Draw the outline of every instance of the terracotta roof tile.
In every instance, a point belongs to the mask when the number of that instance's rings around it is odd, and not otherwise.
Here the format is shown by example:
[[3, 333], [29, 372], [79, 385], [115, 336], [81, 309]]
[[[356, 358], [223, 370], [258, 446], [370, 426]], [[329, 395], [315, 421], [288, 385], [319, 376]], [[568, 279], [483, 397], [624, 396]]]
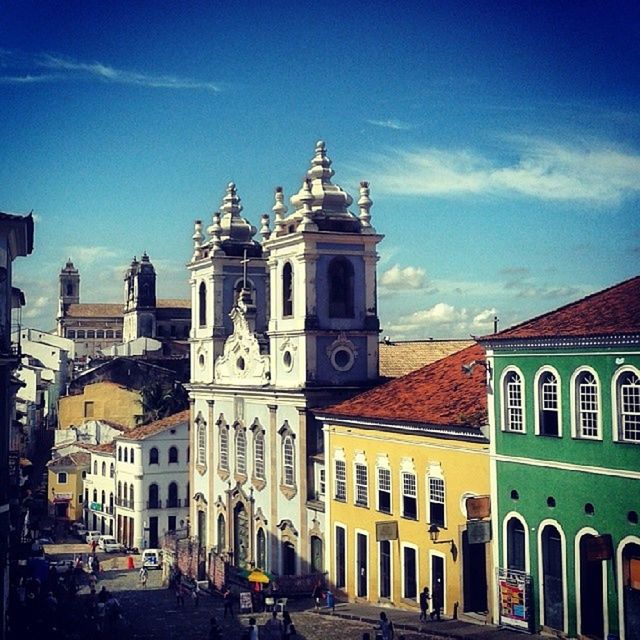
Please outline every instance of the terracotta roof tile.
[[161, 308], [165, 308], [169, 307], [176, 308], [182, 308], [191, 309], [191, 299], [156, 299], [156, 307]]
[[66, 317], [100, 317], [123, 318], [123, 304], [103, 303], [73, 303], [68, 306], [66, 313]]
[[420, 341], [404, 341], [387, 343], [381, 342], [379, 346], [379, 366], [380, 376], [387, 378], [394, 378], [405, 375], [419, 368], [443, 358], [471, 345], [474, 344], [473, 340], [422, 340]]
[[487, 397], [484, 367], [475, 367], [469, 377], [462, 372], [462, 365], [485, 358], [484, 348], [475, 343], [469, 347], [402, 377], [398, 378], [348, 400], [318, 411], [319, 415], [332, 415], [338, 417], [353, 417], [365, 419], [449, 426], [479, 427], [487, 424]]
[[135, 440], [141, 440], [161, 432], [177, 425], [181, 423], [188, 422], [190, 414], [189, 410], [185, 410], [157, 421], [137, 427], [118, 438], [120, 439]]
[[52, 468], [58, 468], [82, 466], [86, 466], [90, 464], [90, 454], [86, 452], [73, 452], [54, 460], [50, 460], [47, 464], [47, 467]]
[[542, 315], [495, 334], [483, 337], [482, 340], [496, 341], [517, 338], [598, 336], [609, 335], [635, 334], [640, 332], [640, 275], [628, 280]]

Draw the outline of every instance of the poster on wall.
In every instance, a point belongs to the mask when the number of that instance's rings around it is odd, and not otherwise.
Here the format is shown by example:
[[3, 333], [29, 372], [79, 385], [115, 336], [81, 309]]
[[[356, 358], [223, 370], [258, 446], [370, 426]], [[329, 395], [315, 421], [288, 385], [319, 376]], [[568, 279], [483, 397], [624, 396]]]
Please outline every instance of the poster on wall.
[[498, 568], [498, 598], [500, 610], [500, 624], [520, 629], [530, 630], [531, 614], [530, 591], [531, 577], [523, 572]]

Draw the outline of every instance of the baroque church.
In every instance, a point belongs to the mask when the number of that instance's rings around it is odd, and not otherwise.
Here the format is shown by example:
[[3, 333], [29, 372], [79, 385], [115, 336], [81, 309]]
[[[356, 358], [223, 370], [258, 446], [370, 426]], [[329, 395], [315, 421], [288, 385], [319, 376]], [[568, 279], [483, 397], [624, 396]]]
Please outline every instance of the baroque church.
[[322, 429], [312, 411], [350, 397], [378, 383], [379, 327], [376, 292], [377, 243], [382, 239], [371, 224], [369, 185], [361, 181], [357, 214], [349, 211], [354, 199], [331, 180], [334, 174], [324, 141], [319, 141], [300, 190], [290, 198], [290, 212], [281, 187], [276, 188], [272, 219], [263, 214], [259, 231], [241, 215], [243, 209], [235, 183], [229, 184], [219, 210], [204, 233], [202, 221], [195, 221], [194, 253], [188, 265], [192, 295], [191, 364], [190, 402], [192, 415], [191, 462], [191, 522], [201, 550], [209, 553], [211, 561], [223, 561], [241, 568], [259, 567], [282, 576], [307, 574], [324, 571], [324, 513], [325, 467]]
[[153, 338], [159, 340], [186, 341], [189, 334], [191, 318], [190, 301], [177, 299], [156, 299], [156, 271], [145, 251], [140, 261], [134, 257], [124, 276], [124, 303], [80, 303], [80, 274], [70, 258], [59, 273], [59, 297], [56, 321], [56, 334], [75, 341], [76, 358], [93, 357], [106, 353], [109, 348], [141, 338]]

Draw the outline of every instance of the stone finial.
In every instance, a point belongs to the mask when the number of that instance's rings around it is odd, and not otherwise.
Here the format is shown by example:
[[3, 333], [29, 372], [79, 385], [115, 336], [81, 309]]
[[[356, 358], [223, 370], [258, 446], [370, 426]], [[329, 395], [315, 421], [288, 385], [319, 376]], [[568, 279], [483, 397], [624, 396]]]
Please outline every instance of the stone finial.
[[221, 249], [221, 232], [220, 217], [219, 212], [214, 212], [212, 219], [212, 225], [208, 227], [207, 231], [211, 237], [211, 252], [214, 253]]
[[313, 196], [311, 192], [311, 178], [306, 178], [303, 182], [301, 190], [299, 194], [299, 200], [301, 204], [301, 208], [300, 212], [302, 216], [302, 220], [298, 226], [298, 231], [316, 231], [319, 229], [313, 219], [313, 215], [311, 207], [311, 203], [313, 202]]
[[263, 242], [267, 240], [270, 236], [271, 232], [270, 225], [270, 221], [269, 214], [266, 213], [261, 216], [261, 224], [260, 233], [262, 237]]
[[284, 219], [288, 209], [284, 202], [284, 193], [282, 187], [278, 186], [275, 190], [275, 203], [272, 209], [275, 215], [275, 231], [277, 235], [284, 225]]
[[239, 215], [243, 208], [243, 207], [240, 203], [240, 199], [237, 194], [236, 186], [234, 182], [230, 182], [227, 186], [226, 194], [223, 199], [223, 203], [220, 209], [221, 214], [229, 213], [233, 217]]
[[202, 220], [196, 220], [194, 224], [194, 233], [192, 238], [194, 242], [194, 252], [192, 258], [194, 261], [198, 259], [202, 256], [202, 242], [204, 238], [202, 231]]
[[360, 210], [359, 217], [361, 228], [363, 233], [372, 233], [374, 230], [371, 224], [371, 218], [370, 209], [373, 203], [369, 196], [370, 193], [369, 188], [369, 183], [365, 181], [360, 181], [360, 197], [358, 201], [358, 205]]

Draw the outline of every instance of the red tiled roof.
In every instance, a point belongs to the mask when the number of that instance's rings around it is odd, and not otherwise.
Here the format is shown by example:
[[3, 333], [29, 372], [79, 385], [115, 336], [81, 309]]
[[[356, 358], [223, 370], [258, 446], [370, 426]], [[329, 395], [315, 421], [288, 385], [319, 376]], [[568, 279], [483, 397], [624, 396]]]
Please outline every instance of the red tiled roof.
[[598, 292], [579, 300], [495, 334], [482, 337], [483, 340], [495, 341], [515, 338], [568, 337], [634, 334], [640, 332], [640, 275]]
[[387, 378], [395, 378], [405, 375], [473, 344], [474, 340], [416, 340], [412, 341], [392, 341], [388, 343], [383, 342], [379, 343], [379, 368], [380, 376]]
[[156, 299], [156, 307], [161, 308], [167, 308], [165, 307], [174, 308], [182, 308], [191, 309], [191, 299]]
[[462, 365], [485, 358], [485, 351], [478, 343], [400, 378], [396, 379], [351, 399], [315, 412], [322, 416], [349, 417], [364, 419], [417, 423], [450, 426], [480, 427], [487, 423], [487, 397], [484, 367], [475, 367], [469, 377], [462, 370]]
[[122, 304], [106, 303], [73, 303], [68, 306], [66, 313], [66, 317], [99, 317], [122, 318], [124, 313]]
[[184, 422], [189, 422], [189, 410], [185, 410], [157, 421], [137, 427], [118, 438], [118, 439], [137, 440], [141, 440], [170, 428]]

